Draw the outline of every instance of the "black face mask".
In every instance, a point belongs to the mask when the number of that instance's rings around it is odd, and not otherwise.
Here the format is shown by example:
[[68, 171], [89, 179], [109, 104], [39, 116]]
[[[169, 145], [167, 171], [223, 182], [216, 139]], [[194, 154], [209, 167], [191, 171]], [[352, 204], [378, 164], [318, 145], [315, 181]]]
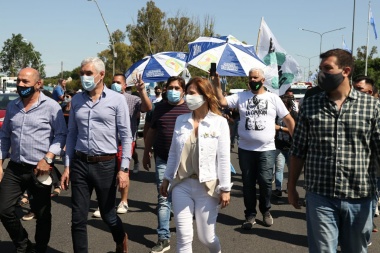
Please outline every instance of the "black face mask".
[[167, 101], [167, 96], [166, 92], [162, 92], [162, 99]]
[[155, 92], [155, 95], [158, 96], [162, 93], [160, 92]]
[[257, 91], [262, 87], [263, 83], [261, 81], [257, 82], [251, 81], [250, 80], [249, 85], [252, 91]]
[[29, 87], [17, 86], [17, 92], [21, 98], [28, 98], [32, 96], [35, 92], [34, 86]]
[[338, 88], [341, 83], [343, 82], [344, 78], [342, 74], [342, 72], [337, 74], [334, 74], [326, 73], [322, 71], [321, 70], [318, 74], [318, 86], [322, 89], [327, 92], [330, 92]]

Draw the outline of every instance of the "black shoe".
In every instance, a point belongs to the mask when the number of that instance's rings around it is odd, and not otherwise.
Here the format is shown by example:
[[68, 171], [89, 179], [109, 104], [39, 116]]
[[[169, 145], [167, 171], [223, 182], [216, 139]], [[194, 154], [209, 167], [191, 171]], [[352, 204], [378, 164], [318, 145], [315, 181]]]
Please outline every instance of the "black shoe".
[[272, 190], [272, 195], [278, 198], [281, 198], [282, 196], [282, 191], [277, 189], [273, 191]]
[[256, 223], [255, 218], [256, 217], [252, 215], [248, 217], [247, 217], [243, 224], [242, 224], [241, 228], [245, 229], [246, 230], [251, 230]]
[[116, 245], [116, 253], [128, 253], [128, 236], [129, 235], [125, 234], [123, 242]]
[[170, 248], [170, 240], [166, 239], [167, 240], [159, 240], [155, 246], [151, 249], [151, 253], [161, 253], [169, 250]]

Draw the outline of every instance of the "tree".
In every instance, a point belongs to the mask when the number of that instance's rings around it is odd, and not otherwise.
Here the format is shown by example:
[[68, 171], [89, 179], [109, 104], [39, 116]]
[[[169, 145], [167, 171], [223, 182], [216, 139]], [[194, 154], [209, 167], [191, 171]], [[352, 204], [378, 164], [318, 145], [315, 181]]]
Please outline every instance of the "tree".
[[188, 43], [197, 39], [200, 35], [200, 29], [199, 20], [195, 19], [196, 18], [191, 19], [185, 16], [178, 11], [176, 17], [167, 19], [167, 27], [169, 35], [169, 46], [171, 51], [175, 51], [186, 52], [188, 51]]
[[165, 51], [167, 48], [169, 35], [167, 29], [165, 29], [165, 13], [161, 11], [157, 6], [156, 8], [154, 1], [148, 1], [145, 7], [138, 11], [137, 24], [133, 25], [127, 25], [126, 30], [128, 33], [128, 37], [130, 42], [133, 49], [131, 57], [134, 62], [143, 58], [144, 56], [161, 52]]
[[206, 36], [211, 37], [216, 36], [214, 29], [215, 25], [215, 19], [211, 17], [208, 15], [207, 14], [204, 18], [203, 29], [202, 36]]
[[[132, 61], [130, 56], [132, 52], [131, 47], [124, 43], [126, 36], [121, 30], [117, 30], [110, 35], [113, 37], [115, 44], [115, 51], [117, 55], [115, 62], [115, 73], [125, 73], [130, 66], [132, 65]], [[106, 66], [106, 73], [105, 82], [109, 84], [112, 80], [112, 70], [111, 72], [113, 62], [112, 55], [112, 48], [110, 44], [110, 48], [102, 51], [103, 52], [98, 53], [98, 57], [103, 60]]]
[[41, 59], [41, 53], [34, 50], [34, 45], [30, 42], [26, 42], [26, 41], [21, 34], [12, 34], [12, 38], [6, 40], [0, 54], [0, 62], [2, 66], [1, 71], [6, 73], [10, 76], [16, 76], [20, 69], [27, 67], [32, 67], [40, 71], [41, 76], [44, 77], [45, 75], [44, 65]]
[[[365, 61], [366, 58], [367, 46], [362, 46], [358, 48], [357, 49], [357, 54], [356, 59], [359, 60]], [[375, 46], [374, 45], [371, 49], [371, 50], [368, 55], [368, 59], [372, 59], [375, 54], [377, 54], [377, 47]]]
[[[368, 76], [374, 80], [375, 80], [375, 84], [379, 89], [380, 85], [379, 81], [380, 79], [380, 58], [374, 58], [374, 55], [377, 54], [377, 46], [372, 46], [371, 51], [368, 56], [367, 67], [367, 76]], [[354, 70], [352, 76], [354, 77], [360, 75], [364, 75], [365, 73], [365, 68], [366, 46], [362, 46], [358, 48], [357, 49], [357, 54], [355, 58], [355, 65]]]

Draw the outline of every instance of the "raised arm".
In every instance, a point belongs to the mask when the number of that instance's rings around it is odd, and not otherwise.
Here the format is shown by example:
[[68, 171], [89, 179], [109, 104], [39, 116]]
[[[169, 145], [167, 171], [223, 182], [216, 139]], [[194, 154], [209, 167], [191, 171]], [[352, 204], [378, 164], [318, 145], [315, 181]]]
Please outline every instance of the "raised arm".
[[211, 77], [211, 81], [215, 88], [216, 95], [221, 107], [226, 107], [228, 106], [226, 98], [223, 95], [221, 87], [220, 78], [218, 73], [216, 72], [215, 76], [213, 76]]

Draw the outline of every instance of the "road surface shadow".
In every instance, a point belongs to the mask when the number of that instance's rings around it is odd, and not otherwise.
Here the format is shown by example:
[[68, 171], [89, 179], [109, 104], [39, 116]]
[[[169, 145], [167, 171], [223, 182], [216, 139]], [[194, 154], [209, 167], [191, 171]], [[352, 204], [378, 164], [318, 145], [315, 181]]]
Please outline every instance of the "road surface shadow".
[[258, 226], [251, 230], [245, 230], [241, 228], [240, 227], [235, 229], [235, 231], [246, 234], [254, 234], [258, 236], [276, 241], [281, 241], [290, 244], [304, 247], [308, 248], [307, 236], [305, 235], [294, 234], [263, 228], [261, 228]]
[[[14, 246], [12, 242], [4, 242], [0, 241], [0, 246], [1, 252], [5, 253], [10, 252], [16, 252], [15, 246]], [[50, 253], [65, 253], [67, 252], [56, 250], [48, 246], [47, 251], [45, 252]]]

